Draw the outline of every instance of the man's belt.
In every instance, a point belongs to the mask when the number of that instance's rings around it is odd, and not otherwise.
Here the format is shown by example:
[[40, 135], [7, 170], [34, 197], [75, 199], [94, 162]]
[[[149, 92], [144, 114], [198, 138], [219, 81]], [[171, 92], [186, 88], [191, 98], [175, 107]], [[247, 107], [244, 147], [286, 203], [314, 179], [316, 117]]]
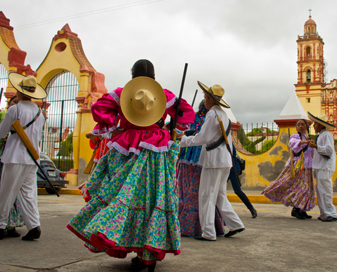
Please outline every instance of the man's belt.
[[[218, 147], [225, 142], [225, 137], [222, 135], [219, 139], [212, 143], [206, 145], [206, 151], [209, 151], [214, 149]], [[231, 128], [231, 121], [229, 118], [229, 124], [226, 130], [226, 135], [228, 136], [230, 132]]]

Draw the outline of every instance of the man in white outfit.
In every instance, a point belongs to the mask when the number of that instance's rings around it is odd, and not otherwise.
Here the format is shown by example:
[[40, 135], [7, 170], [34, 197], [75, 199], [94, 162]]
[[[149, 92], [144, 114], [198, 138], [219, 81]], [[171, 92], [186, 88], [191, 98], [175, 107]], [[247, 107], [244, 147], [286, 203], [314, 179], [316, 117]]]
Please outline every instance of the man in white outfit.
[[[228, 150], [224, 141], [223, 134], [217, 116], [221, 117], [225, 130], [229, 125], [229, 120], [226, 113], [222, 110], [220, 106], [229, 108], [228, 104], [222, 99], [225, 91], [220, 85], [213, 85], [210, 89], [199, 81], [198, 83], [204, 92], [204, 102], [207, 112], [205, 121], [199, 133], [194, 136], [180, 136], [181, 140], [180, 145], [182, 147], [195, 146], [202, 145], [201, 155], [198, 163], [203, 166], [200, 179], [199, 194], [199, 216], [202, 232], [202, 236], [195, 236], [195, 239], [201, 240], [216, 241], [216, 233], [214, 225], [215, 215], [215, 207], [216, 205], [223, 219], [230, 230], [224, 237], [229, 237], [244, 230], [244, 225], [233, 209], [226, 196], [227, 182], [232, 164], [231, 154]], [[232, 142], [230, 132], [227, 137], [229, 143], [229, 147], [232, 148]]]
[[328, 117], [324, 114], [319, 114], [317, 117], [308, 112], [309, 119], [314, 121], [314, 128], [316, 133], [318, 132], [316, 143], [313, 141], [309, 141], [309, 146], [315, 149], [313, 157], [312, 166], [316, 176], [317, 183], [316, 187], [317, 195], [317, 200], [320, 211], [320, 216], [318, 219], [324, 222], [328, 222], [337, 221], [337, 215], [335, 206], [333, 204], [333, 199], [332, 176], [335, 170], [336, 156], [336, 152], [334, 146], [334, 139], [332, 134], [326, 129], [332, 130], [335, 126], [329, 123], [328, 122]]
[[42, 130], [45, 120], [44, 114], [30, 98], [42, 99], [47, 96], [46, 92], [41, 86], [37, 84], [35, 77], [31, 76], [26, 77], [17, 73], [9, 73], [9, 79], [14, 88], [17, 90], [18, 104], [9, 108], [3, 120], [0, 125], [0, 138], [5, 138], [8, 132], [10, 132], [4, 152], [1, 158], [3, 165], [1, 180], [0, 195], [0, 240], [6, 236], [6, 228], [8, 221], [9, 212], [17, 195], [21, 206], [21, 210], [25, 224], [29, 232], [21, 240], [33, 240], [39, 238], [41, 232], [40, 227], [39, 214], [37, 204], [37, 186], [36, 177], [37, 167], [27, 151], [21, 139], [13, 129], [11, 124], [18, 119], [35, 149], [39, 154], [39, 149], [38, 144], [41, 139]]

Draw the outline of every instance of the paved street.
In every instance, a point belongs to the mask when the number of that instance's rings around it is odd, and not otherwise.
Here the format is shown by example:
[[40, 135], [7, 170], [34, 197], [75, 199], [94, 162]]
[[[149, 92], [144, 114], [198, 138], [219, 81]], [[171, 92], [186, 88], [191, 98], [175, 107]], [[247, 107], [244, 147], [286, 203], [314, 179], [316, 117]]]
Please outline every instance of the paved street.
[[[318, 220], [318, 207], [309, 213], [314, 217], [310, 220], [299, 220], [290, 216], [290, 209], [278, 204], [254, 204], [258, 212], [258, 217], [254, 220], [241, 202], [232, 204], [246, 226], [246, 231], [231, 238], [218, 237], [217, 242], [204, 242], [185, 237], [182, 238], [182, 253], [177, 256], [167, 255], [164, 261], [157, 264], [156, 271], [160, 272], [177, 271], [209, 272], [226, 271], [230, 272], [247, 271], [337, 271], [337, 253], [336, 249], [337, 241], [337, 222], [325, 223]], [[83, 242], [66, 229], [66, 224], [71, 218], [84, 204], [80, 195], [61, 195], [59, 199], [53, 195], [39, 195], [39, 208], [41, 216], [42, 234], [40, 239], [32, 242], [23, 241], [19, 238], [6, 238], [0, 241], [0, 271], [15, 271], [30, 272], [34, 271], [73, 272], [86, 272], [129, 271], [130, 259], [136, 255], [131, 253], [126, 259], [118, 259], [112, 258], [102, 253], [94, 254], [83, 247]], [[25, 227], [17, 230], [24, 235], [27, 231]]]

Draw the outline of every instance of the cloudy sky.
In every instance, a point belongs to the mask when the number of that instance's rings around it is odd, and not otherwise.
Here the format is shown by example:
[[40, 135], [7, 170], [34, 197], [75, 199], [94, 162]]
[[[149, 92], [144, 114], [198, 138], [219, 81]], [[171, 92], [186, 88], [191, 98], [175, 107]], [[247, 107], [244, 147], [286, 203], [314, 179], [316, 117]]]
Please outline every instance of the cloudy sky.
[[[328, 81], [337, 77], [337, 38], [335, 29], [337, 25], [337, 1], [333, 0], [316, 1], [312, 0], [210, 0], [206, 1], [196, 0], [71, 0], [48, 1], [44, 0], [11, 0], [1, 2], [1, 8], [13, 27], [16, 40], [20, 48], [28, 53], [26, 63], [36, 70], [48, 52], [53, 37], [67, 22], [73, 32], [78, 34], [87, 57], [96, 70], [104, 74], [106, 78], [105, 83], [108, 90], [123, 86], [131, 79], [130, 70], [134, 62], [141, 58], [146, 58], [153, 62], [156, 70], [156, 80], [164, 87], [178, 94], [180, 88], [184, 64], [189, 63], [183, 97], [191, 103], [197, 86], [197, 79], [207, 85], [220, 84], [225, 88], [225, 99], [231, 107], [236, 119], [242, 123], [267, 123], [277, 119], [289, 97], [295, 89], [294, 85], [297, 80], [297, 68], [296, 61], [297, 53], [296, 40], [298, 35], [303, 35], [305, 22], [309, 15], [308, 9], [312, 9], [312, 19], [316, 22], [318, 32], [325, 42], [324, 56], [328, 64]], [[197, 98], [198, 102], [204, 97], [199, 89]]]

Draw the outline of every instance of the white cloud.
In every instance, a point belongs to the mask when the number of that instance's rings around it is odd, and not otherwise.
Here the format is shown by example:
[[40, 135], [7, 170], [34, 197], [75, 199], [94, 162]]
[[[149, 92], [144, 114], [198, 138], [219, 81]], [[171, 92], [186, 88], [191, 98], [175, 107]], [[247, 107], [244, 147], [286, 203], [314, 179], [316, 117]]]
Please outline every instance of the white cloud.
[[[131, 78], [130, 70], [134, 62], [141, 58], [146, 58], [154, 62], [158, 83], [178, 94], [185, 61], [189, 64], [183, 97], [191, 103], [197, 86], [196, 81], [200, 80], [207, 85], [220, 84], [226, 89], [225, 98], [239, 122], [244, 123], [270, 122], [277, 118], [289, 97], [295, 89], [294, 85], [297, 81], [296, 44], [297, 35], [303, 35], [303, 26], [308, 17], [308, 9], [311, 8], [313, 17], [317, 24], [317, 28], [325, 43], [324, 53], [328, 63], [328, 79], [337, 78], [337, 54], [334, 49], [337, 44], [334, 28], [337, 19], [335, 13], [337, 2], [332, 0], [321, 1], [289, 0], [278, 1], [262, 0], [211, 0], [207, 1], [195, 0], [175, 0], [153, 1], [147, 4], [138, 5], [139, 1], [102, 1], [59, 0], [56, 5], [54, 1], [45, 1], [41, 0], [27, 1], [12, 0], [2, 3], [2, 10], [15, 28], [33, 23], [38, 24], [32, 27], [19, 29], [14, 31], [17, 42], [20, 48], [28, 53], [26, 63], [37, 69], [47, 53], [53, 36], [68, 22], [73, 32], [78, 34], [87, 57], [97, 71], [106, 75], [106, 87], [110, 90], [123, 85]], [[88, 13], [105, 8], [109, 11], [83, 16], [78, 14]], [[38, 23], [62, 17], [68, 18], [56, 22], [39, 24]], [[196, 106], [203, 97], [199, 90]], [[117, 8], [127, 4], [132, 4], [128, 7]]]

